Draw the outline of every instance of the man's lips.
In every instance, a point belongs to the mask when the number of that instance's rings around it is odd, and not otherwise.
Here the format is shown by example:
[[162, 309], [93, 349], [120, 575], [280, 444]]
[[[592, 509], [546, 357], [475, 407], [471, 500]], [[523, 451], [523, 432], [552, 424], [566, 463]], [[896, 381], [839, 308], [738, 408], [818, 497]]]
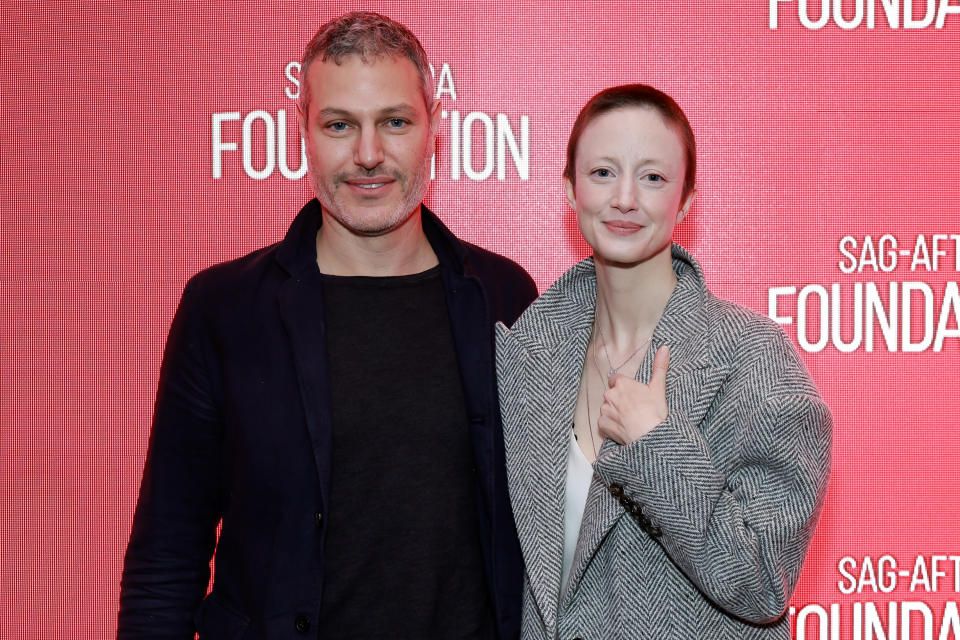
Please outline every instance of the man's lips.
[[619, 220], [611, 220], [602, 222], [607, 229], [613, 233], [619, 235], [628, 235], [636, 232], [644, 228], [643, 225], [627, 221]]
[[388, 189], [390, 185], [395, 182], [395, 179], [389, 176], [375, 176], [373, 177], [360, 177], [347, 179], [343, 182], [352, 189], [364, 194], [371, 195], [375, 195]]

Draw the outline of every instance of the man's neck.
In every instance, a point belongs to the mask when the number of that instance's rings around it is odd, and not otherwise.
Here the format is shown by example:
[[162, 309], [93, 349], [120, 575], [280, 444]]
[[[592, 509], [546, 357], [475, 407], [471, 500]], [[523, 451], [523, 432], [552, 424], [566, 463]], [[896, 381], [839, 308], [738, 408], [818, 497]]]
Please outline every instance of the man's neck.
[[316, 237], [317, 263], [321, 272], [328, 275], [353, 276], [371, 276], [378, 277], [408, 275], [425, 271], [437, 265], [438, 259], [423, 231], [421, 208], [419, 208], [396, 228], [382, 235], [366, 236], [353, 233], [324, 212], [323, 221]]

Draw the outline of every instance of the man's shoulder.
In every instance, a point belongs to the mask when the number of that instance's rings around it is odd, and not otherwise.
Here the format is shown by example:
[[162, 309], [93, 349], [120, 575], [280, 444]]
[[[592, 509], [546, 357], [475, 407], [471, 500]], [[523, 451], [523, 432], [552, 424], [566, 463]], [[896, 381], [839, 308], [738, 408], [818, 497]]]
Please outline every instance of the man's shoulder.
[[203, 269], [191, 277], [187, 282], [186, 289], [195, 292], [203, 297], [221, 299], [245, 292], [250, 292], [262, 285], [278, 267], [275, 259], [280, 243], [278, 242], [253, 251], [243, 256], [218, 263]]
[[465, 241], [460, 240], [466, 252], [465, 261], [465, 269], [468, 275], [478, 278], [481, 282], [488, 300], [497, 311], [497, 319], [511, 325], [538, 295], [536, 283], [527, 271], [512, 259]]
[[302, 270], [305, 265], [315, 263], [314, 240], [321, 215], [319, 202], [312, 198], [300, 210], [289, 225], [283, 239], [250, 252], [245, 255], [219, 263], [204, 269], [191, 278], [188, 287], [204, 288], [212, 292], [240, 292], [258, 289], [266, 283], [280, 283], [285, 275]]
[[485, 288], [502, 288], [515, 289], [532, 294], [531, 301], [536, 295], [536, 285], [525, 269], [511, 259], [465, 240], [455, 235], [433, 211], [424, 206], [422, 212], [423, 230], [438, 256], [441, 263], [449, 265], [462, 260], [465, 274], [479, 279]]
[[460, 240], [466, 251], [466, 266], [478, 275], [489, 276], [506, 280], [517, 280], [535, 287], [533, 279], [525, 269], [512, 259], [492, 251], [466, 241]]

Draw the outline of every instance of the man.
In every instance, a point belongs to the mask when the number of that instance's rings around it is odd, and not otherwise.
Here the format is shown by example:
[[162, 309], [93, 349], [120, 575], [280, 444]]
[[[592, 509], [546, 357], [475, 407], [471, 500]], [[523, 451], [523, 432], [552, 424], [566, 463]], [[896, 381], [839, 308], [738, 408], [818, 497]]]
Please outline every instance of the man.
[[[351, 13], [324, 25], [306, 48], [301, 69], [300, 128], [307, 146], [311, 181], [317, 198], [302, 209], [282, 242], [199, 273], [188, 282], [168, 337], [144, 475], [122, 578], [118, 638], [246, 638], [508, 638], [518, 634], [522, 567], [507, 494], [493, 361], [493, 323], [511, 323], [537, 294], [532, 280], [516, 263], [456, 239], [422, 203], [439, 119], [423, 47], [405, 27], [374, 13]], [[215, 577], [212, 592], [204, 598], [215, 544]]]

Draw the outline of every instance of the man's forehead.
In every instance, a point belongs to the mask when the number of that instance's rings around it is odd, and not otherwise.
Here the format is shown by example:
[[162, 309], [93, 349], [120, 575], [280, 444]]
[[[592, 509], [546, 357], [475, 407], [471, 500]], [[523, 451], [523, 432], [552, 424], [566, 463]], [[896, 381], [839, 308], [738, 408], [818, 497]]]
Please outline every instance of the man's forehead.
[[315, 60], [308, 66], [307, 75], [343, 72], [358, 73], [365, 71], [379, 70], [386, 74], [409, 73], [419, 80], [419, 73], [417, 67], [411, 59], [405, 56], [387, 53], [375, 54], [348, 53], [337, 56], [328, 56]]
[[336, 109], [342, 111], [377, 111], [407, 109], [417, 112], [423, 103], [421, 81], [417, 68], [408, 57], [388, 55], [369, 56], [365, 59], [358, 54], [342, 55], [339, 62], [331, 58], [325, 61], [318, 60], [311, 64], [307, 71], [309, 78], [308, 88], [315, 111]]
[[340, 65], [350, 62], [358, 62], [365, 65], [369, 65], [376, 64], [380, 62], [393, 62], [406, 61], [415, 67], [414, 62], [408, 56], [394, 52], [378, 52], [356, 51], [336, 54], [326, 53], [315, 61]]

